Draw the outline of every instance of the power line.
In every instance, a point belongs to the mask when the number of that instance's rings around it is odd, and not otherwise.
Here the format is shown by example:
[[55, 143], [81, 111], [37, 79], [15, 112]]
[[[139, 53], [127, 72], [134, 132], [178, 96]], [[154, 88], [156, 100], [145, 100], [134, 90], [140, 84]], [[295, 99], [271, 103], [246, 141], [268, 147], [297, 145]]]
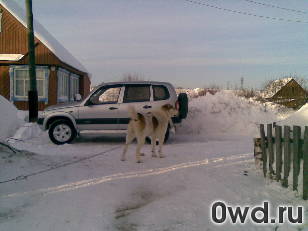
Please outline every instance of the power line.
[[261, 5], [267, 7], [275, 8], [288, 11], [297, 13], [306, 14], [308, 13], [305, 11], [292, 9], [288, 8], [282, 7], [275, 5], [264, 3], [251, 0], [242, 0], [244, 1], [258, 5]]
[[211, 8], [228, 12], [233, 13], [249, 16], [260, 18], [262, 18], [276, 21], [280, 21], [298, 23], [303, 23], [308, 24], [308, 21], [297, 20], [287, 19], [285, 18], [268, 16], [260, 15], [248, 12], [238, 10], [234, 10], [209, 4], [202, 2], [194, 0], [183, 0], [193, 4], [205, 6]]

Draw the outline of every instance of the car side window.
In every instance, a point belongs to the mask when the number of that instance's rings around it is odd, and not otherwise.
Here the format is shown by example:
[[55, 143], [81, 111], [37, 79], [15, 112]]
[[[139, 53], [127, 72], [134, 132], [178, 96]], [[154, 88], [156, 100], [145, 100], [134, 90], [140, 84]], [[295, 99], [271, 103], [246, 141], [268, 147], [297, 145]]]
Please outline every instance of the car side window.
[[93, 105], [106, 104], [113, 104], [118, 102], [118, 100], [120, 93], [121, 87], [113, 87], [105, 88], [103, 87], [91, 96], [90, 101]]
[[169, 98], [170, 96], [168, 89], [166, 87], [161, 85], [156, 85], [158, 86], [152, 86], [153, 89], [154, 101], [165, 100]]
[[148, 85], [127, 85], [125, 88], [123, 103], [136, 102], [143, 102], [150, 101], [150, 86]]

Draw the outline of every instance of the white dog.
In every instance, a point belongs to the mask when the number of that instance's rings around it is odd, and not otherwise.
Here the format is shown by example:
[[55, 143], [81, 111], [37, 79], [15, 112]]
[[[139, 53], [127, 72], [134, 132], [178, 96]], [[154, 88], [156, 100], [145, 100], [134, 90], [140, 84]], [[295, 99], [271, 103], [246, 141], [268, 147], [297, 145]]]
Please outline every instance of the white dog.
[[137, 141], [136, 157], [137, 163], [141, 163], [141, 156], [143, 155], [140, 151], [145, 142], [146, 137], [151, 137], [152, 151], [152, 157], [157, 157], [155, 149], [156, 143], [156, 139], [160, 140], [159, 141], [159, 157], [163, 158], [164, 156], [162, 153], [162, 146], [164, 142], [165, 134], [167, 130], [169, 122], [172, 125], [171, 117], [175, 116], [179, 113], [172, 105], [168, 104], [162, 106], [158, 109], [152, 111], [145, 114], [137, 113], [134, 107], [129, 107], [128, 109], [130, 117], [130, 121], [128, 125], [127, 133], [126, 138], [126, 143], [123, 152], [121, 160], [124, 161], [126, 160], [126, 153], [129, 145], [136, 137]]

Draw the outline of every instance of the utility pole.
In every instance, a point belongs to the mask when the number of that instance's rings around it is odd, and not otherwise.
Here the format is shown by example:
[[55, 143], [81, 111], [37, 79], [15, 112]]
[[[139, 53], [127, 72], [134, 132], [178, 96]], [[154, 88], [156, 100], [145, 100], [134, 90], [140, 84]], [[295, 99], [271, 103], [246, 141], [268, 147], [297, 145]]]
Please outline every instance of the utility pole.
[[241, 90], [243, 90], [244, 84], [244, 77], [241, 77]]
[[38, 117], [38, 97], [36, 79], [35, 57], [34, 35], [33, 24], [33, 23], [32, 0], [25, 0], [26, 5], [27, 19], [27, 25], [28, 31], [27, 29], [28, 37], [28, 44], [29, 64], [29, 68], [30, 88], [28, 94], [29, 117], [29, 122], [36, 122]]

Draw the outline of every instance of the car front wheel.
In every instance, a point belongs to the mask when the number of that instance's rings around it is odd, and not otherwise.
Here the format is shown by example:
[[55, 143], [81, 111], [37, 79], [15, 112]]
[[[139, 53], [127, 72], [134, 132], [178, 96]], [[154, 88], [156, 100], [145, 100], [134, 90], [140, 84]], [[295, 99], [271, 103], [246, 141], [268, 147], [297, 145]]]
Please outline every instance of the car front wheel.
[[72, 124], [69, 122], [65, 120], [58, 120], [51, 124], [51, 125], [48, 132], [51, 140], [54, 144], [61, 145], [66, 143], [70, 143], [76, 136], [76, 131]]

